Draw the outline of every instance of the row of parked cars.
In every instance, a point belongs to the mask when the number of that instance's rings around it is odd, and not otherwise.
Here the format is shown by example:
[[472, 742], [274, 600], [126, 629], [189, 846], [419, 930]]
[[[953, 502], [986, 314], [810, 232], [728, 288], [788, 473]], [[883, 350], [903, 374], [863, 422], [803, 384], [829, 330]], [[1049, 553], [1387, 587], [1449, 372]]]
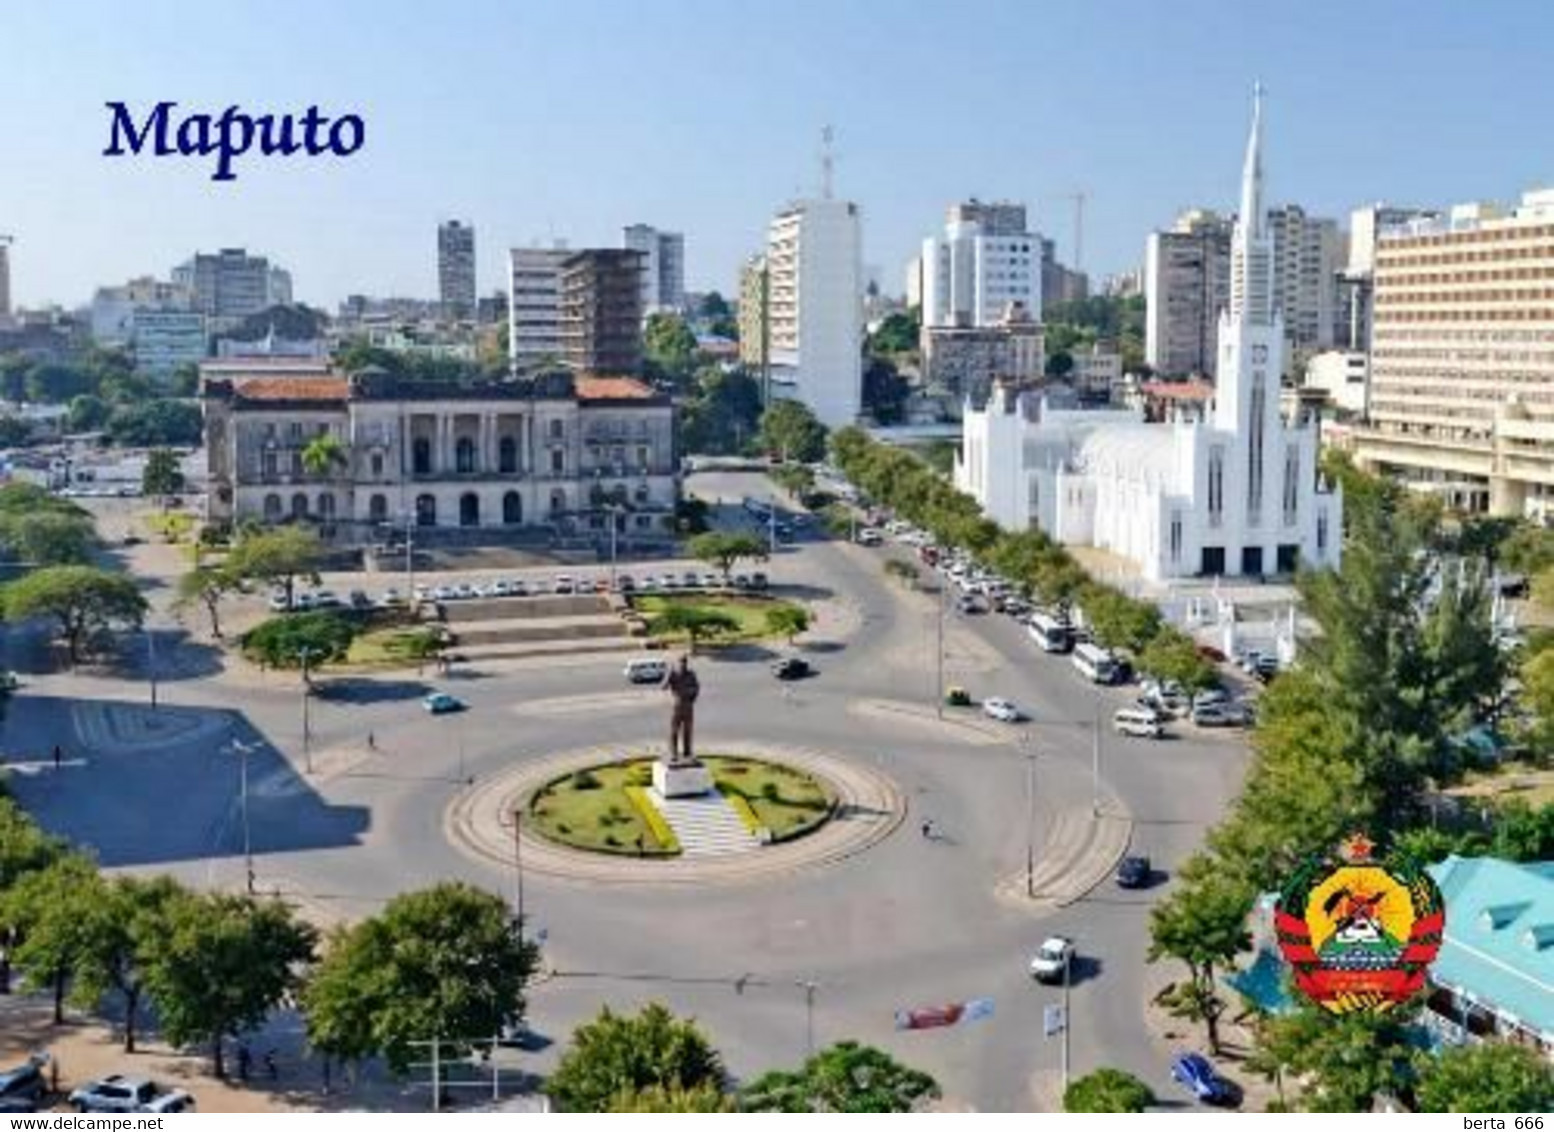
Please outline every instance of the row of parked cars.
[[[150, 1079], [113, 1073], [69, 1092], [67, 1102], [80, 1113], [167, 1113], [190, 1112], [196, 1108], [195, 1100], [188, 1092], [178, 1089], [165, 1089]], [[36, 1053], [21, 1064], [0, 1072], [0, 1113], [37, 1112], [51, 1091], [50, 1071], [51, 1059], [47, 1053]]]
[[[558, 574], [553, 578], [502, 579], [481, 583], [465, 582], [415, 586], [412, 596], [417, 603], [445, 603], [486, 598], [501, 598], [617, 592], [622, 593], [703, 590], [765, 590], [771, 585], [765, 572], [731, 574], [727, 579], [719, 573], [686, 571], [646, 575], [639, 579], [628, 573], [618, 574], [613, 583], [605, 576]], [[344, 597], [330, 589], [295, 590], [289, 599], [283, 588], [271, 592], [267, 606], [274, 612], [403, 607], [408, 601], [401, 590], [391, 587], [374, 597], [361, 590], [352, 590]]]

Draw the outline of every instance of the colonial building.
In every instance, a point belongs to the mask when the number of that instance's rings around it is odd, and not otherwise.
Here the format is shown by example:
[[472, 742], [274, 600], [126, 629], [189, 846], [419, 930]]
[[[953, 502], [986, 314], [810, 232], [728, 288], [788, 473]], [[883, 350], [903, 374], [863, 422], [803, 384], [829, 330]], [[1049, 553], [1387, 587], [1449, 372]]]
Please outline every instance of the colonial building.
[[[214, 523], [308, 521], [329, 540], [346, 546], [382, 541], [388, 528], [414, 523], [418, 541], [505, 541], [532, 527], [570, 535], [608, 529], [608, 515], [619, 515], [620, 530], [637, 539], [668, 533], [679, 486], [672, 404], [637, 380], [553, 374], [467, 386], [407, 381], [371, 368], [355, 374], [230, 376], [205, 380], [203, 393], [209, 473], [208, 517]], [[338, 438], [345, 457], [342, 465], [309, 469], [303, 457], [308, 444], [321, 434]]]
[[1273, 240], [1262, 204], [1261, 95], [1256, 99], [1242, 182], [1240, 218], [1234, 229], [1228, 308], [1219, 314], [1215, 397], [1204, 418], [1145, 423], [1138, 411], [1060, 411], [1041, 403], [1032, 415], [1010, 387], [1001, 387], [984, 410], [965, 413], [964, 450], [956, 465], [956, 485], [975, 496], [989, 516], [1013, 531], [1038, 526], [1063, 543], [1100, 547], [1131, 561], [1149, 580], [1198, 575], [1261, 575], [1337, 564], [1341, 539], [1341, 497], [1322, 482], [1317, 471], [1317, 432], [1314, 420], [1285, 421], [1280, 412], [1280, 378], [1285, 338], [1273, 283]]

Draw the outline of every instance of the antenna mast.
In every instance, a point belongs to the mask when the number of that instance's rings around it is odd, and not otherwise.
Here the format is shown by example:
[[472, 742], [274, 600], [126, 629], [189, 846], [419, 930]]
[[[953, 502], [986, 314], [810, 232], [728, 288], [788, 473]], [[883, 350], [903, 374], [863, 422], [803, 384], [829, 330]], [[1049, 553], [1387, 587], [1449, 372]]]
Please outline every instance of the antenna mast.
[[829, 200], [833, 198], [834, 152], [833, 148], [834, 136], [833, 127], [828, 124], [823, 127], [820, 159], [821, 167], [821, 199]]

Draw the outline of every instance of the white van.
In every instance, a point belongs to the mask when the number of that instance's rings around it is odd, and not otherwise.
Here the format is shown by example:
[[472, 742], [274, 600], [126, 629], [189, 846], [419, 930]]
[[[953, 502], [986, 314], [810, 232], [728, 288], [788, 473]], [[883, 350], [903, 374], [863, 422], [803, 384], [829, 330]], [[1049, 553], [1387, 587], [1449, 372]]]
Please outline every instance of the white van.
[[625, 678], [632, 684], [662, 683], [668, 673], [668, 664], [664, 659], [653, 657], [631, 659], [627, 663], [624, 670]]
[[1150, 708], [1141, 706], [1119, 709], [1113, 716], [1114, 729], [1120, 734], [1137, 737], [1157, 739], [1163, 736], [1163, 728], [1158, 714]]

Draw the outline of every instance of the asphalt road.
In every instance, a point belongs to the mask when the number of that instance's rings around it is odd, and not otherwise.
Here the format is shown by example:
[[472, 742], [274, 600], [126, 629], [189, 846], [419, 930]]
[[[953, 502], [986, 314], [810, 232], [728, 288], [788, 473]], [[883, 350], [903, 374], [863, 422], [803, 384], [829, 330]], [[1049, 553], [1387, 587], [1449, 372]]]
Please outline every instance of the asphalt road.
[[[1054, 931], [1078, 940], [1070, 1054], [1075, 1075], [1108, 1064], [1133, 1071], [1170, 1097], [1166, 1055], [1143, 1030], [1148, 908], [1169, 886], [1124, 893], [1107, 883], [1066, 909], [1035, 912], [995, 898], [994, 882], [1023, 868], [1029, 827], [1022, 731], [1038, 757], [1034, 836], [1039, 846], [1056, 812], [1090, 802], [1093, 718], [1126, 696], [1089, 687], [1067, 661], [1037, 652], [1014, 622], [996, 615], [947, 618], [947, 681], [1015, 700], [1033, 716], [1003, 743], [974, 743], [929, 721], [860, 714], [860, 700], [933, 701], [937, 603], [887, 580], [879, 565], [892, 552], [827, 543], [811, 533], [765, 566], [775, 584], [821, 602], [822, 620], [799, 647], [821, 670], [784, 699], [760, 649], [699, 659], [698, 746], [713, 751], [719, 741], [811, 746], [874, 762], [900, 785], [912, 814], [891, 838], [847, 863], [773, 883], [694, 890], [593, 887], [529, 876], [525, 908], [560, 976], [533, 988], [531, 1025], [558, 1042], [533, 1063], [545, 1068], [574, 1025], [609, 1005], [658, 1000], [702, 1020], [738, 1076], [800, 1061], [808, 1046], [849, 1037], [880, 1044], [934, 1074], [953, 1101], [984, 1110], [1028, 1110], [1054, 1098], [1060, 1043], [1042, 1038], [1042, 1008], [1060, 995], [1027, 977], [1030, 952]], [[308, 756], [302, 750], [302, 700], [294, 674], [258, 679], [225, 671], [210, 647], [168, 630], [159, 655], [159, 702], [173, 706], [165, 732], [111, 737], [106, 750], [77, 752], [74, 732], [100, 701], [146, 701], [149, 687], [132, 672], [37, 676], [14, 703], [5, 736], [11, 759], [70, 743], [65, 768], [38, 767], [15, 776], [19, 795], [47, 826], [96, 846], [105, 866], [171, 871], [195, 883], [242, 885], [242, 823], [235, 803], [241, 766], [229, 740], [249, 740], [250, 834], [260, 888], [279, 887], [328, 915], [367, 914], [396, 892], [457, 876], [512, 894], [515, 874], [475, 863], [448, 842], [443, 815], [465, 782], [531, 756], [598, 744], [663, 744], [668, 715], [625, 699], [619, 656], [566, 662], [528, 661], [431, 680], [410, 675], [355, 682], [347, 699], [312, 699]], [[1230, 735], [1148, 742], [1106, 733], [1103, 742], [1102, 785], [1134, 815], [1133, 845], [1169, 877], [1234, 791], [1244, 767], [1245, 748]], [[954, 1028], [898, 1033], [894, 1011], [982, 997], [995, 1000], [992, 1018]], [[720, 473], [692, 477], [691, 490], [724, 501], [719, 521], [742, 524], [737, 499], [771, 491], [758, 476]], [[128, 549], [130, 567], [152, 576], [150, 597], [166, 610], [166, 575], [180, 568], [167, 547]], [[431, 686], [456, 692], [471, 710], [432, 719], [418, 701]], [[19, 668], [35, 653], [15, 629], [8, 647]], [[917, 830], [931, 816], [941, 835], [926, 841]]]

